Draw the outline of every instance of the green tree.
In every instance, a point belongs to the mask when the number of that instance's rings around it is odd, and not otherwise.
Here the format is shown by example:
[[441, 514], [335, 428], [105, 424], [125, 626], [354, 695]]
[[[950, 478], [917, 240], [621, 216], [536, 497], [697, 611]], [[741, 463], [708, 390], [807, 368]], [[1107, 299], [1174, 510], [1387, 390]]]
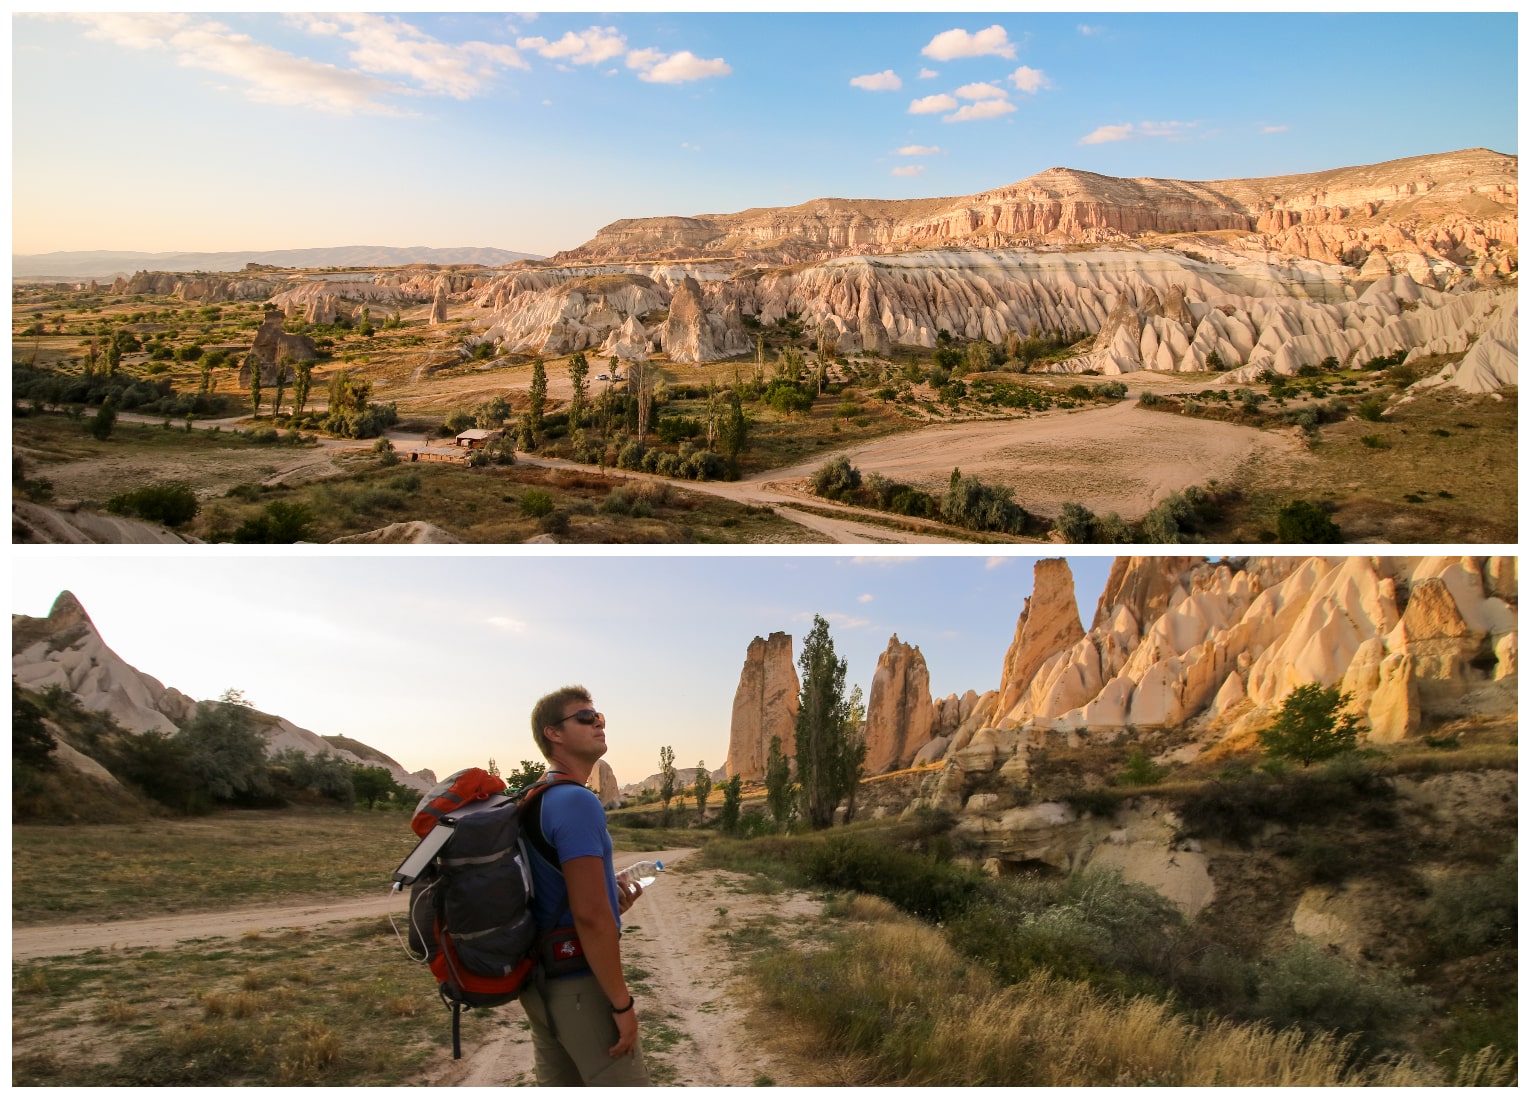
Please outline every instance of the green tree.
[[767, 806], [778, 827], [784, 827], [790, 820], [795, 791], [791, 778], [791, 762], [783, 753], [780, 736], [773, 736], [768, 750], [765, 777], [767, 796]]
[[369, 337], [373, 336], [375, 330], [370, 317], [369, 307], [364, 305], [360, 316], [360, 320], [357, 326], [357, 330], [358, 334], [364, 337]]
[[113, 431], [116, 420], [116, 411], [112, 396], [107, 396], [98, 410], [89, 423], [89, 430], [93, 437], [100, 441], [106, 441]]
[[666, 827], [669, 821], [670, 803], [674, 797], [676, 788], [676, 774], [674, 766], [674, 749], [669, 746], [662, 746], [660, 752], [660, 772], [661, 782], [659, 794], [663, 805], [663, 822]]
[[728, 461], [732, 475], [737, 476], [739, 459], [746, 446], [749, 427], [748, 421], [743, 410], [741, 396], [736, 388], [729, 394], [727, 411], [723, 415], [719, 425], [719, 436], [722, 456]]
[[805, 815], [814, 831], [831, 826], [837, 807], [852, 791], [859, 778], [865, 750], [852, 725], [852, 710], [845, 691], [846, 661], [837, 658], [827, 623], [821, 616], [814, 615], [814, 626], [805, 640], [798, 663], [801, 674], [798, 715], [795, 734], [797, 771]]
[[[529, 413], [531, 429], [534, 434], [541, 431], [545, 412], [547, 392], [547, 379], [545, 363], [539, 355], [533, 362], [529, 396]], [[523, 449], [528, 449], [523, 444]]]
[[693, 791], [697, 805], [698, 815], [698, 823], [704, 823], [705, 819], [707, 803], [712, 787], [712, 779], [703, 761], [698, 762]]
[[284, 390], [291, 376], [291, 369], [288, 359], [284, 356], [278, 360], [276, 369], [275, 390], [272, 412], [273, 421], [279, 416]]
[[505, 778], [507, 789], [514, 790], [523, 789], [540, 780], [546, 772], [546, 762], [527, 760], [522, 759], [518, 768], [514, 770]]
[[295, 371], [293, 398], [293, 415], [301, 415], [311, 390], [313, 362], [309, 361], [298, 362]]
[[581, 352], [576, 352], [569, 360], [568, 368], [572, 389], [572, 394], [568, 411], [569, 425], [571, 430], [580, 426], [585, 409], [586, 399], [586, 379], [589, 368], [586, 356]]
[[251, 799], [272, 793], [267, 761], [265, 739], [255, 727], [249, 704], [238, 690], [225, 691], [217, 703], [201, 703], [192, 718], [174, 737], [187, 748], [187, 766], [197, 782], [197, 788], [189, 793], [187, 808], [204, 808], [203, 797], [222, 802]]
[[376, 765], [353, 765], [350, 772], [350, 777], [355, 799], [365, 804], [368, 809], [374, 808], [378, 801], [387, 801], [394, 797], [395, 793], [408, 793], [396, 781], [393, 776], [386, 768]]
[[732, 835], [738, 833], [741, 816], [742, 774], [735, 774], [722, 784], [724, 800], [720, 813], [719, 825], [723, 834]]
[[57, 765], [51, 754], [57, 745], [55, 739], [48, 731], [43, 723], [41, 710], [23, 695], [18, 684], [13, 679], [13, 723], [12, 727], [13, 781], [17, 765], [39, 770], [52, 769]]
[[1267, 754], [1278, 759], [1287, 759], [1300, 763], [1303, 767], [1354, 749], [1358, 738], [1359, 720], [1354, 714], [1341, 714], [1340, 710], [1352, 699], [1349, 694], [1341, 694], [1338, 685], [1324, 688], [1314, 683], [1297, 687], [1285, 698], [1272, 726], [1259, 732], [1258, 737]]
[[252, 401], [252, 416], [258, 418], [258, 414], [262, 396], [261, 375], [261, 364], [259, 359], [252, 354], [247, 358], [246, 363], [249, 369], [249, 389]]

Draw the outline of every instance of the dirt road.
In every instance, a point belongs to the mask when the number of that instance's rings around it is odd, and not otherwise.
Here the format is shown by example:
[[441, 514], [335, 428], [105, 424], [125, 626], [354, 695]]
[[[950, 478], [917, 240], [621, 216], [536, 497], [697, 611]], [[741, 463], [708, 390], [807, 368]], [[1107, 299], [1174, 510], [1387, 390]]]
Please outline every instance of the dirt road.
[[[640, 858], [659, 858], [669, 868], [626, 915], [623, 951], [638, 1008], [646, 1059], [656, 1083], [675, 1086], [753, 1086], [768, 1080], [781, 1086], [798, 1082], [806, 1068], [798, 1068], [745, 1033], [743, 1008], [736, 982], [741, 957], [725, 936], [764, 926], [799, 934], [817, 920], [820, 903], [804, 894], [749, 891], [744, 876], [686, 865], [693, 848], [615, 857], [618, 867]], [[292, 906], [272, 906], [88, 925], [12, 927], [14, 962], [90, 950], [135, 947], [165, 948], [179, 942], [404, 913], [406, 895], [383, 894], [375, 898]], [[429, 1070], [431, 1086], [496, 1086], [534, 1083], [531, 1044], [517, 1006], [499, 1009], [490, 1039], [464, 1050], [464, 1059], [454, 1063], [446, 1053], [438, 1067]]]

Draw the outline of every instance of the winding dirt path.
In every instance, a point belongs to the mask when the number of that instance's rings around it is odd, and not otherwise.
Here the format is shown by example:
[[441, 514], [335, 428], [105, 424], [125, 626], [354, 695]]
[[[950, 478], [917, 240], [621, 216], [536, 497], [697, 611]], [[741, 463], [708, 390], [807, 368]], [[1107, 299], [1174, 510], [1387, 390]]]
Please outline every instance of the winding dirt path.
[[[747, 1032], [737, 975], [742, 958], [726, 936], [763, 924], [795, 934], [815, 922], [821, 905], [806, 894], [748, 891], [745, 876], [686, 865], [693, 848], [656, 853], [616, 853], [619, 867], [639, 858], [658, 858], [669, 868], [626, 915], [623, 954], [637, 1001], [646, 1059], [656, 1083], [673, 1086], [754, 1086], [767, 1080], [784, 1086], [806, 1078], [807, 1066], [795, 1067]], [[406, 894], [389, 894], [337, 902], [268, 906], [81, 925], [12, 926], [13, 962], [99, 949], [166, 948], [176, 943], [405, 913]], [[443, 1060], [427, 1082], [433, 1086], [479, 1087], [534, 1084], [531, 1042], [517, 1006], [501, 1009], [488, 1039], [465, 1047], [463, 1061]]]

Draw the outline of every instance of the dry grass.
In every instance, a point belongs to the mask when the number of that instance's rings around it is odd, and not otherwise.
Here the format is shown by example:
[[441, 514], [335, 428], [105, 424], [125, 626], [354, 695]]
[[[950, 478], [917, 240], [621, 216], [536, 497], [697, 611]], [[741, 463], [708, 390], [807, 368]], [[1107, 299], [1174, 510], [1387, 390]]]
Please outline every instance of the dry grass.
[[[834, 1083], [869, 1085], [962, 1086], [1429, 1086], [1447, 1083], [1436, 1070], [1412, 1060], [1356, 1065], [1350, 1040], [1326, 1034], [1308, 1039], [1296, 1030], [1275, 1031], [1263, 1025], [1189, 1021], [1158, 1000], [1112, 996], [1042, 973], [1007, 988], [957, 954], [938, 930], [892, 914], [883, 905], [856, 900], [839, 908], [854, 925], [828, 948], [805, 955], [789, 950], [772, 951], [756, 963], [757, 986], [764, 1026], [790, 1019], [789, 1027], [826, 1046], [839, 1066]], [[1490, 1053], [1463, 1066], [1463, 1076], [1501, 1083], [1515, 1076], [1514, 1060]]]

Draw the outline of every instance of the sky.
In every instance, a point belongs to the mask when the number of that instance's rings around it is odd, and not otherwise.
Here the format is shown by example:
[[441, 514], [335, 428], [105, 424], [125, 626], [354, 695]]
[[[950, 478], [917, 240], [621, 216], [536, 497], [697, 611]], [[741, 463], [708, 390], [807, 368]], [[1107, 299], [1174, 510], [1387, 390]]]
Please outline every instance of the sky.
[[1517, 14], [1484, 13], [854, 13], [71, 14], [13, 15], [13, 253], [67, 250], [211, 251], [352, 245], [496, 247], [545, 255], [578, 246], [617, 218], [730, 212], [828, 198], [968, 196], [1059, 165], [1112, 175], [1208, 180], [1298, 173], [1480, 146], [1517, 155]]
[[[828, 555], [497, 555], [457, 554], [279, 555], [201, 553], [169, 559], [152, 553], [35, 551], [15, 546], [12, 555], [12, 612], [42, 618], [65, 589], [76, 595], [107, 645], [131, 666], [196, 699], [212, 699], [235, 687], [257, 708], [321, 735], [345, 735], [383, 751], [411, 771], [430, 767], [438, 777], [494, 759], [507, 771], [536, 754], [528, 719], [538, 697], [571, 682], [585, 685], [608, 720], [608, 761], [623, 785], [658, 772], [660, 747], [673, 747], [677, 767], [721, 768], [727, 755], [733, 699], [751, 640], [781, 630], [793, 636], [795, 661], [816, 614], [825, 619], [848, 682], [868, 695], [877, 660], [894, 634], [925, 655], [933, 697], [998, 688], [1004, 656], [1033, 583], [1034, 558], [933, 554], [905, 558]], [[1090, 625], [1113, 558], [1070, 556], [1084, 628]]]

